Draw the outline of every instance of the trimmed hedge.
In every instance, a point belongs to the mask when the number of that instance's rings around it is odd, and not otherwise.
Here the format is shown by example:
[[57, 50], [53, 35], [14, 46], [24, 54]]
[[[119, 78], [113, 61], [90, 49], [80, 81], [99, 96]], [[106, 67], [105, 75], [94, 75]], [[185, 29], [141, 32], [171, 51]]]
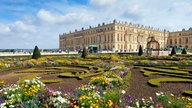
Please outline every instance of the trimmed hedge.
[[58, 78], [59, 79], [40, 79], [40, 81], [46, 84], [49, 84], [62, 82], [62, 79]]
[[176, 74], [187, 75], [190, 73], [188, 71], [174, 70], [163, 69], [157, 68], [150, 68], [146, 67], [142, 69], [155, 72], [160, 72], [165, 73]]
[[151, 79], [147, 82], [151, 85], [157, 87], [159, 87], [161, 82], [174, 82], [174, 83], [178, 82], [191, 83], [192, 83], [192, 79], [176, 78], [154, 78], [156, 79]]
[[29, 74], [31, 75], [27, 75], [23, 77], [20, 79], [19, 78], [19, 82], [23, 82], [25, 80], [31, 80], [36, 77], [40, 76], [42, 74]]
[[160, 66], [156, 66], [158, 67], [154, 67], [157, 68], [165, 69], [174, 70], [179, 70], [179, 67], [170, 67]]
[[187, 95], [192, 96], [192, 91], [183, 91], [183, 94]]
[[161, 74], [157, 72], [153, 72], [145, 70], [140, 70], [140, 72], [142, 72], [144, 76], [149, 77], [151, 75], [152, 75]]

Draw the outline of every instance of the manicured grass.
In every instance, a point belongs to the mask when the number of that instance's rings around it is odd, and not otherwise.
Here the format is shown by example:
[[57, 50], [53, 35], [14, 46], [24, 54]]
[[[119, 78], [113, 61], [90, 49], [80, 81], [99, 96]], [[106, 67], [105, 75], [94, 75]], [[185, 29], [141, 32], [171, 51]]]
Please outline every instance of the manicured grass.
[[150, 79], [148, 82], [150, 85], [158, 87], [160, 86], [160, 83], [165, 82], [171, 82], [176, 83], [177, 82], [188, 83], [192, 83], [192, 79], [176, 78], [156, 78], [154, 79]]

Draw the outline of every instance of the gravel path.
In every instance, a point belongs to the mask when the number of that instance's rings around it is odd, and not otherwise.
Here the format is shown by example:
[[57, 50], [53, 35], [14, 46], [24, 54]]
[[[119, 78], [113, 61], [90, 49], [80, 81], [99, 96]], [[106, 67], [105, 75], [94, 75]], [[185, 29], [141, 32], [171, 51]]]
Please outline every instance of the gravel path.
[[131, 95], [133, 98], [137, 98], [138, 99], [143, 97], [144, 98], [155, 97], [155, 93], [159, 91], [164, 92], [170, 92], [174, 94], [175, 95], [180, 96], [182, 95], [182, 91], [185, 90], [192, 90], [192, 83], [161, 83], [161, 86], [159, 87], [153, 87], [149, 86], [147, 82], [148, 82], [148, 80], [152, 78], [166, 77], [168, 76], [155, 75], [148, 77], [143, 76], [143, 73], [140, 72], [139, 69], [132, 69], [132, 75], [130, 81], [131, 85], [127, 90], [127, 94]]
[[[147, 81], [152, 78], [164, 77], [166, 76], [156, 75], [155, 75], [148, 77], [143, 76], [143, 73], [140, 72], [139, 69], [132, 69], [132, 75], [130, 80], [131, 86], [127, 88], [127, 92], [126, 93], [130, 95], [134, 98], [140, 99], [138, 98], [144, 98], [155, 97], [155, 93], [159, 91], [166, 92], [170, 92], [174, 94], [179, 96], [182, 95], [182, 91], [185, 90], [192, 90], [192, 83], [161, 83], [161, 86], [159, 87], [152, 87], [147, 84]], [[83, 80], [79, 80], [75, 78], [62, 78], [63, 81], [59, 83], [47, 84], [47, 87], [57, 90], [65, 91], [67, 90], [69, 91], [74, 89], [74, 88], [79, 86], [83, 84], [87, 84], [88, 83], [90, 78], [87, 78]], [[4, 72], [0, 73], [0, 81], [3, 80], [4, 80], [6, 84], [11, 84], [16, 83], [19, 79], [20, 78], [26, 75], [28, 75], [27, 73], [25, 74], [18, 74], [13, 72], [15, 71], [11, 71], [7, 72]], [[58, 78], [56, 74], [51, 74], [43, 76], [43, 78], [48, 79]]]

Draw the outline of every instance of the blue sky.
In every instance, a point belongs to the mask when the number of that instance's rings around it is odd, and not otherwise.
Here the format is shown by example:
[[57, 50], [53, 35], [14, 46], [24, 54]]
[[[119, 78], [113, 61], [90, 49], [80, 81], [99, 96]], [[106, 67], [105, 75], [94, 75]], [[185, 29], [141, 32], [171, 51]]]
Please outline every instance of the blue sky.
[[0, 36], [1, 40], [0, 45], [0, 49], [4, 49], [8, 48], [12, 49], [19, 48], [33, 48], [36, 44], [40, 49], [51, 48], [59, 48], [59, 34], [66, 32], [73, 31], [76, 29], [80, 30], [82, 26], [83, 27], [89, 27], [89, 25], [94, 26], [98, 24], [103, 22], [108, 23], [115, 19], [118, 21], [124, 21], [131, 22], [134, 24], [142, 24], [145, 26], [151, 26], [155, 28], [164, 29], [171, 31], [175, 31], [180, 30], [183, 28], [187, 29], [192, 26], [192, 0], [0, 0]]

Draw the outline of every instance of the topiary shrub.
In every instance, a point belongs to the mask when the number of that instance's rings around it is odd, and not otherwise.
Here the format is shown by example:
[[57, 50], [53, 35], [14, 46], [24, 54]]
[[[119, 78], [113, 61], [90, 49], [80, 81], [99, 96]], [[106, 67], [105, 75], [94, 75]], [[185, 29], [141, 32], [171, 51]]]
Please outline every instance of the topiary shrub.
[[143, 52], [141, 45], [140, 45], [139, 49], [138, 56], [140, 56], [144, 53]]
[[35, 46], [32, 57], [32, 59], [37, 59], [41, 57], [41, 54], [37, 46]]
[[187, 54], [186, 49], [184, 47], [181, 54]]
[[173, 47], [170, 55], [171, 56], [176, 54], [176, 50], [175, 47]]
[[87, 58], [85, 57], [89, 54], [87, 54], [87, 50], [85, 46], [83, 49], [82, 56], [82, 58]]

